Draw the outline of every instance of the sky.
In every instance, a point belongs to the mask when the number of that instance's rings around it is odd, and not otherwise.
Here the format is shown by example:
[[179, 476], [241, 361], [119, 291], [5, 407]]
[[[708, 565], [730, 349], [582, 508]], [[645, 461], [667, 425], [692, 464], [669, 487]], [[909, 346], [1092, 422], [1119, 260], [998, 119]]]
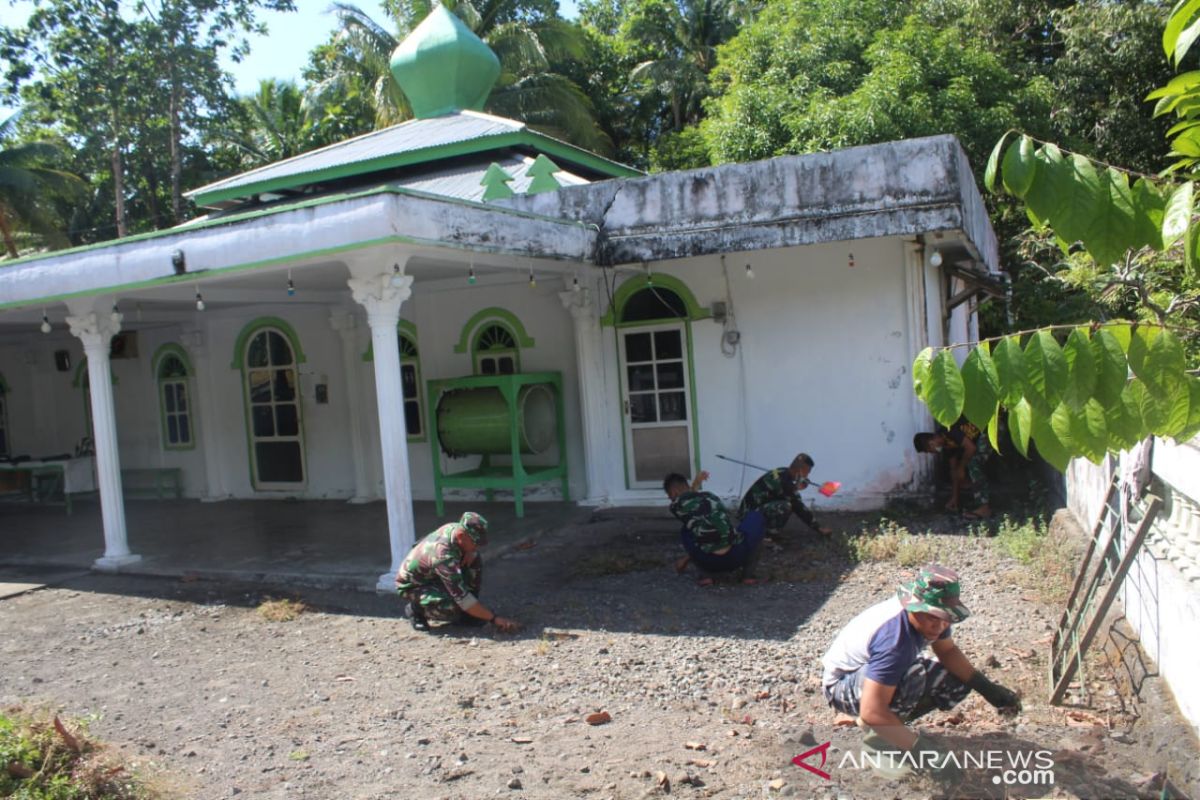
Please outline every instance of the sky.
[[[234, 77], [236, 94], [249, 94], [256, 91], [260, 80], [268, 78], [287, 79], [299, 82], [301, 69], [307, 62], [309, 52], [317, 45], [325, 41], [336, 25], [336, 18], [328, 10], [331, 4], [328, 0], [295, 0], [296, 12], [260, 12], [260, 19], [268, 25], [268, 35], [261, 37], [254, 37], [250, 40], [251, 54], [239, 64], [235, 64], [226, 55], [222, 64]], [[0, 21], [8, 25], [22, 24], [32, 10], [33, 4], [27, 0], [0, 0]], [[379, 21], [383, 21], [384, 16], [378, 3], [373, 0], [364, 0], [357, 4]], [[559, 0], [563, 15], [573, 17], [577, 15], [575, 0]]]

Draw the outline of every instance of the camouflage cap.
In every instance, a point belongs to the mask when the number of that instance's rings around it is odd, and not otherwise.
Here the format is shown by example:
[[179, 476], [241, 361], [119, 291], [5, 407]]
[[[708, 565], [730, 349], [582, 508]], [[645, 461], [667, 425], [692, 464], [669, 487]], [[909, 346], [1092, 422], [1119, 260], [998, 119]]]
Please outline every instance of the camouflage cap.
[[468, 533], [474, 541], [476, 545], [482, 546], [487, 544], [488, 523], [483, 516], [475, 512], [465, 512], [459, 521], [459, 525], [466, 529]]
[[914, 578], [901, 583], [897, 591], [897, 596], [906, 611], [929, 613], [955, 623], [960, 622], [969, 616], [969, 610], [960, 602], [960, 588], [959, 577], [955, 571], [938, 564], [930, 563], [921, 568]]

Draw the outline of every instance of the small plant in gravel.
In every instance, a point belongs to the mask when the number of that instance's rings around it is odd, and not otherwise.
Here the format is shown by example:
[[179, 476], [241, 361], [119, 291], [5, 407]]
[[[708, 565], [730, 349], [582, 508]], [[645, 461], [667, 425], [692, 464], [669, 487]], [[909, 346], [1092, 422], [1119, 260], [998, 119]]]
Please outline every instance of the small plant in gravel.
[[257, 608], [258, 613], [266, 620], [272, 622], [286, 622], [293, 621], [309, 609], [302, 601], [285, 598], [281, 599], [267, 598]]
[[860, 535], [846, 540], [850, 558], [855, 562], [895, 561], [902, 566], [913, 566], [935, 561], [943, 554], [943, 544], [938, 538], [930, 534], [913, 534], [906, 527], [891, 519], [882, 518], [876, 529], [864, 528]]
[[150, 781], [136, 774], [118, 753], [88, 736], [84, 723], [73, 721], [69, 727], [57, 717], [13, 707], [0, 711], [0, 796], [32, 800], [153, 800], [167, 796], [160, 789], [152, 787]]
[[1000, 521], [993, 543], [1001, 552], [1024, 565], [1029, 585], [1050, 602], [1065, 600], [1073, 583], [1079, 555], [1079, 545], [1065, 530], [1053, 528], [1040, 518], [1033, 518], [1021, 521], [1005, 517]]

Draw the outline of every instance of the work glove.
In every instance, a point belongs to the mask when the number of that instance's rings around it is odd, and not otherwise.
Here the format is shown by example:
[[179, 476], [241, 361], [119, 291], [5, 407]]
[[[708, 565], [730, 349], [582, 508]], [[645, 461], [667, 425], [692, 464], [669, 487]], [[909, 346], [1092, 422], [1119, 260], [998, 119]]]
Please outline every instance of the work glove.
[[980, 671], [976, 670], [967, 683], [970, 688], [977, 692], [994, 707], [1003, 711], [1017, 712], [1021, 710], [1020, 700], [1016, 693], [1005, 687], [991, 681]]
[[939, 744], [930, 738], [922, 734], [917, 739], [911, 749], [914, 758], [920, 766], [921, 771], [942, 783], [955, 784], [960, 783], [964, 776], [963, 771], [954, 758]]

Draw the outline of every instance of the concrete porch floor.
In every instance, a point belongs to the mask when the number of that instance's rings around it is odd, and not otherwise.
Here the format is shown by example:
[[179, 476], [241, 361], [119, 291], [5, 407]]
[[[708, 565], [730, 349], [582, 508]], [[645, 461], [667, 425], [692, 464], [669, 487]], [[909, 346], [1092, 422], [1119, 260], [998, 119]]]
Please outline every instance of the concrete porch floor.
[[[338, 501], [235, 500], [209, 503], [192, 500], [127, 500], [125, 504], [129, 548], [143, 560], [122, 570], [126, 574], [228, 578], [258, 582], [374, 590], [378, 577], [391, 568], [385, 505], [382, 501], [357, 506]], [[77, 501], [69, 517], [62, 506], [10, 502], [0, 503], [0, 566], [87, 569], [103, 554], [104, 544], [99, 502], [94, 499]], [[517, 520], [512, 503], [447, 502], [443, 516], [436, 516], [433, 501], [414, 502], [417, 538], [471, 509], [484, 515], [490, 522], [490, 541], [483, 553], [494, 557], [529, 537], [587, 520], [592, 510], [569, 503], [525, 503], [526, 517]]]

